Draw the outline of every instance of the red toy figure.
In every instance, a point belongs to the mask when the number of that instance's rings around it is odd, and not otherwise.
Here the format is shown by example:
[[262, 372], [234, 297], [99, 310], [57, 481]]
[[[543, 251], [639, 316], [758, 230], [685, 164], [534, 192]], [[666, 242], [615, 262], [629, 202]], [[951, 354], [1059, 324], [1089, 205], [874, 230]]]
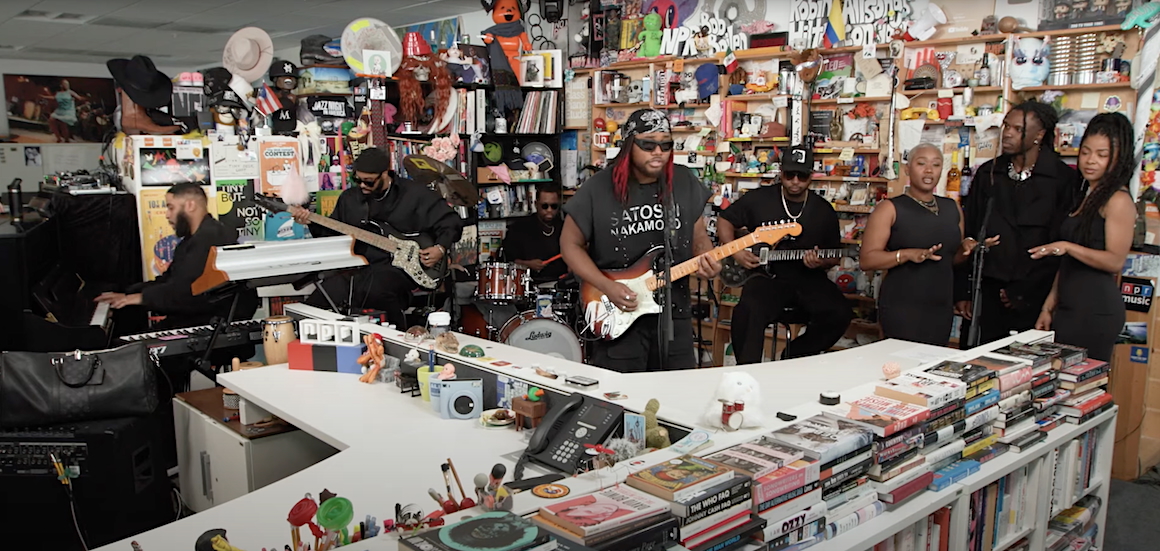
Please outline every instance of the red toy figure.
[[490, 12], [494, 25], [483, 31], [484, 39], [492, 65], [492, 74], [496, 90], [496, 107], [503, 111], [521, 108], [523, 101], [522, 93], [518, 90], [519, 82], [516, 76], [521, 53], [532, 49], [522, 21], [522, 14], [527, 8], [518, 0], [480, 0], [486, 12]]

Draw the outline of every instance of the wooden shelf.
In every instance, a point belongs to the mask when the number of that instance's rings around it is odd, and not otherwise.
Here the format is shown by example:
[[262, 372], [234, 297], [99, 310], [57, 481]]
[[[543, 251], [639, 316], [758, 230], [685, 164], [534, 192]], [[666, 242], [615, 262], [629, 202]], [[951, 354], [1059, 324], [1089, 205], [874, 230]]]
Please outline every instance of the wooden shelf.
[[617, 70], [624, 69], [633, 69], [648, 68], [653, 64], [663, 64], [681, 59], [673, 56], [661, 56], [654, 58], [649, 58], [637, 59], [612, 63], [607, 69]]
[[814, 99], [809, 101], [813, 105], [832, 105], [856, 103], [867, 102], [875, 102], [890, 101], [892, 96], [872, 97], [864, 97], [825, 99]]
[[605, 108], [635, 108], [648, 107], [651, 105], [646, 102], [638, 102], [634, 103], [616, 103], [594, 104], [593, 107], [598, 109]]
[[[818, 50], [823, 57], [835, 54], [846, 53], [857, 53], [862, 51], [862, 46], [851, 46], [847, 47], [843, 47]], [[876, 50], [889, 49], [889, 43], [880, 43], [875, 46]]]
[[[998, 86], [980, 86], [972, 88], [975, 93], [990, 93], [1003, 92], [1003, 88]], [[921, 95], [927, 93], [938, 93], [941, 89], [914, 90], [905, 90], [901, 92], [904, 95], [910, 97]], [[953, 92], [960, 93], [968, 88], [967, 87], [949, 89]]]
[[[794, 51], [780, 46], [756, 48], [744, 50], [736, 51], [733, 53], [738, 61], [744, 60], [767, 58], [786, 57]], [[714, 55], [718, 59], [723, 59], [727, 52], [719, 52]]]
[[886, 178], [874, 177], [853, 177], [831, 176], [815, 176], [811, 179], [814, 181], [826, 181], [849, 182], [860, 182], [883, 183], [889, 182]]
[[936, 39], [906, 43], [905, 47], [909, 49], [914, 48], [949, 46], [978, 43], [982, 42], [987, 43], [1002, 42], [1007, 40], [1010, 35], [1005, 33], [950, 38]]
[[1117, 82], [1115, 83], [1106, 83], [1078, 84], [1051, 86], [1049, 85], [1028, 87], [1018, 90], [1013, 90], [1013, 92], [1040, 91], [1047, 91], [1051, 90], [1064, 91], [1080, 91], [1118, 89], [1132, 88], [1130, 82]]
[[562, 128], [565, 130], [572, 130], [585, 131], [589, 129], [589, 127], [587, 126], [566, 126]]
[[1040, 38], [1048, 36], [1060, 36], [1084, 34], [1105, 32], [1117, 34], [1126, 34], [1132, 31], [1123, 31], [1118, 24], [1116, 25], [1109, 25], [1093, 27], [1068, 29], [1063, 29], [1047, 31], [1033, 31], [1022, 33], [1015, 33], [1020, 38]]
[[867, 214], [871, 213], [874, 207], [872, 206], [856, 206], [836, 204], [833, 207], [836, 212], [841, 212], [859, 214]]
[[852, 245], [856, 245], [860, 246], [862, 244], [862, 240], [858, 239], [847, 239], [843, 238], [841, 241], [842, 244]]
[[756, 93], [754, 94], [740, 94], [727, 96], [722, 99], [729, 101], [746, 101], [771, 100], [775, 98], [792, 98], [792, 95], [771, 93]]
[[1062, 157], [1077, 157], [1079, 154], [1079, 148], [1057, 148], [1057, 154]]
[[875, 298], [862, 295], [858, 294], [852, 294], [848, 293], [844, 294], [845, 298], [852, 300], [857, 300], [857, 301], [874, 303], [876, 300]]
[[741, 173], [731, 172], [725, 172], [724, 176], [728, 178], [759, 178], [770, 179], [778, 177], [776, 174]]
[[728, 138], [723, 141], [731, 143], [742, 143], [765, 144], [783, 144], [788, 143], [789, 138], [738, 138]]
[[676, 126], [671, 129], [671, 133], [696, 133], [701, 131], [702, 129], [707, 128], [712, 131], [716, 131], [716, 128], [711, 126]]
[[[813, 153], [820, 154], [840, 154], [845, 149], [851, 149], [852, 148], [835, 147], [829, 147], [827, 148], [815, 148]], [[878, 154], [882, 150], [875, 148], [870, 148], [866, 149], [858, 148], [854, 148], [854, 154]]]

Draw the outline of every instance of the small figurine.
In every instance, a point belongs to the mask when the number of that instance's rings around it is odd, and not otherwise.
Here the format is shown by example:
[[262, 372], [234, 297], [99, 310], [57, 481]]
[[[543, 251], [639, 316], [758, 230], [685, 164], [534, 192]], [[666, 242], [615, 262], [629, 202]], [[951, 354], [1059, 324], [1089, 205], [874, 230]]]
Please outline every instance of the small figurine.
[[667, 429], [659, 425], [656, 417], [660, 407], [659, 401], [654, 398], [648, 401], [644, 412], [645, 422], [645, 445], [650, 448], [662, 449], [671, 446], [671, 441]]
[[438, 380], [448, 380], [456, 378], [455, 371], [456, 371], [454, 366], [452, 363], [448, 363], [443, 366], [441, 371], [436, 376]]
[[648, 14], [644, 18], [643, 23], [645, 30], [640, 33], [637, 38], [642, 44], [640, 50], [641, 57], [656, 57], [660, 55], [661, 43], [663, 37], [661, 16], [657, 13], [653, 12]]
[[883, 374], [887, 380], [895, 378], [899, 376], [901, 372], [901, 368], [899, 364], [895, 362], [887, 362], [882, 366], [882, 370]]
[[503, 485], [503, 479], [506, 475], [506, 468], [502, 463], [498, 463], [493, 466], [488, 480], [487, 491], [487, 497], [491, 500], [482, 502], [484, 509], [494, 511], [510, 511], [512, 508], [512, 501], [510, 492]]
[[713, 49], [709, 37], [709, 28], [706, 26], [702, 26], [699, 31], [694, 37], [694, 44], [698, 57], [704, 58], [709, 57], [713, 54]]
[[762, 426], [763, 420], [760, 387], [759, 383], [752, 375], [742, 372], [732, 372], [724, 374], [712, 400], [707, 407], [704, 421], [711, 426], [721, 428], [728, 426], [724, 423], [730, 420], [733, 414], [744, 411], [742, 422], [739, 426], [750, 427]]
[[451, 354], [457, 353], [459, 348], [459, 343], [454, 333], [447, 331], [438, 335], [435, 340], [435, 346], [439, 351]]
[[376, 380], [379, 372], [385, 365], [385, 353], [382, 336], [380, 334], [364, 335], [363, 341], [367, 348], [367, 352], [357, 359], [357, 363], [363, 366], [364, 371], [363, 375], [359, 378], [360, 382], [366, 383], [370, 383]]

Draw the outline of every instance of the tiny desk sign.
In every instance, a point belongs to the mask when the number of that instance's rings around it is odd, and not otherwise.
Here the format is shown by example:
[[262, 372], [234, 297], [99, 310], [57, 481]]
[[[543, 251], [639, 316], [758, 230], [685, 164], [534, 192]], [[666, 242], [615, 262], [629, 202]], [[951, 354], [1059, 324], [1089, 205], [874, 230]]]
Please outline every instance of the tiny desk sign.
[[1130, 277], [1122, 277], [1121, 284], [1121, 293], [1126, 309], [1141, 312], [1149, 312], [1153, 296], [1154, 286], [1150, 280]]
[[1130, 362], [1147, 364], [1149, 360], [1149, 348], [1146, 346], [1131, 346]]

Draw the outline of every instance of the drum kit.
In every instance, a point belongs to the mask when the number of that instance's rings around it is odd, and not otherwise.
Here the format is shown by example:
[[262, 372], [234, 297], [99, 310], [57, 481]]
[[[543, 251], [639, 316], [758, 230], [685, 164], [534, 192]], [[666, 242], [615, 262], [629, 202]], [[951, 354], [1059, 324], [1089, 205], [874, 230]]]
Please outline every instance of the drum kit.
[[474, 304], [462, 306], [460, 321], [462, 332], [467, 334], [570, 361], [583, 362], [585, 356], [576, 324], [582, 319], [578, 314], [579, 289], [574, 283], [570, 286], [562, 282], [534, 284], [530, 269], [513, 263], [490, 262], [480, 264]]

